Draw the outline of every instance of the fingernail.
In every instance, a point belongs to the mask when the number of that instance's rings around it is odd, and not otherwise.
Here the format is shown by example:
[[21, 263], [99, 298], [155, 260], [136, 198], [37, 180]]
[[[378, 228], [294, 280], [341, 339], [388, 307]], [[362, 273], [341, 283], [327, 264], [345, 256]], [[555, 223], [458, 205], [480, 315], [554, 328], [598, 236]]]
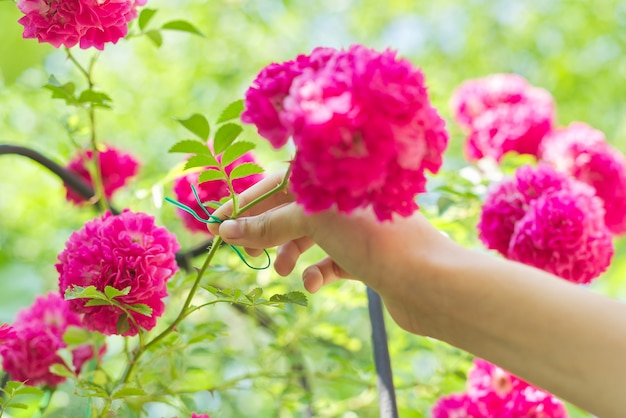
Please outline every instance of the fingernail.
[[237, 239], [243, 237], [243, 232], [241, 224], [239, 222], [232, 220], [228, 220], [221, 223], [219, 231], [221, 236], [226, 239]]

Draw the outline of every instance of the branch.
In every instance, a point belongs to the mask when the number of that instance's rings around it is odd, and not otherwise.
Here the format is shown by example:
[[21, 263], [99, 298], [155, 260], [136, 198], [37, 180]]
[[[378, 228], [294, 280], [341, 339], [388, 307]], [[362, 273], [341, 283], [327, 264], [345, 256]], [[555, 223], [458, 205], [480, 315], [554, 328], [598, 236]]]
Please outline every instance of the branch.
[[[94, 191], [92, 187], [76, 174], [48, 158], [36, 151], [26, 147], [16, 145], [4, 144], [0, 144], [0, 155], [16, 154], [24, 156], [38, 163], [59, 177], [67, 187], [73, 190], [86, 200], [91, 200], [94, 196]], [[113, 214], [119, 214], [120, 212], [109, 205], [108, 209]]]

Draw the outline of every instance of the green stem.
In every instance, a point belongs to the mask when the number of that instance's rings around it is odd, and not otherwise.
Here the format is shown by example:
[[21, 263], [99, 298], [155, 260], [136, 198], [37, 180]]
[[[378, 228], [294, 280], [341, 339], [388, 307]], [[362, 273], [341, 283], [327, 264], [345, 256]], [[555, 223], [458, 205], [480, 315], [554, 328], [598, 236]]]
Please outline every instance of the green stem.
[[110, 411], [110, 408], [112, 403], [111, 399], [106, 399], [105, 403], [98, 417], [101, 418], [106, 418]]
[[228, 189], [232, 198], [233, 206], [232, 214], [231, 215], [233, 219], [237, 217], [238, 213], [238, 196], [234, 189], [232, 181], [230, 177], [226, 172], [225, 167], [224, 168], [220, 162], [219, 167], [226, 179]]
[[[278, 192], [282, 190], [287, 186], [289, 179], [291, 171], [291, 165], [290, 165], [283, 178], [281, 182], [276, 187], [265, 194], [253, 200], [241, 208], [238, 213], [244, 213], [252, 207], [264, 200], [268, 198]], [[233, 210], [233, 216], [231, 216], [231, 219], [235, 219], [236, 215]]]
[[132, 375], [134, 369], [143, 353], [169, 335], [188, 314], [189, 307], [198, 288], [202, 277], [208, 268], [222, 242], [221, 238], [218, 235], [214, 240], [206, 259], [204, 263], [200, 269], [181, 310], [179, 314], [173, 322], [164, 330], [150, 341], [144, 345], [140, 346], [133, 358], [129, 363], [122, 378], [122, 383], [127, 383]]
[[42, 405], [40, 402], [39, 408], [41, 416], [43, 416], [46, 410], [50, 405], [51, 401], [51, 399], [56, 389], [57, 388], [51, 388], [47, 390], [46, 389], [45, 394], [44, 402]]
[[106, 198], [101, 169], [99, 147], [96, 135], [95, 110], [91, 105], [88, 110], [89, 115], [90, 129], [91, 133], [90, 137], [90, 141], [92, 153], [93, 169], [93, 180], [95, 196], [100, 207], [103, 211], [110, 206]]
[[[110, 207], [105, 194], [100, 162], [99, 147], [96, 134], [96, 124], [95, 109], [93, 105], [89, 105], [87, 109], [88, 115], [90, 134], [90, 146], [92, 153], [92, 169], [90, 170], [95, 194], [94, 198], [98, 203], [101, 210], [105, 210]], [[86, 79], [90, 91], [94, 86], [92, 74], [98, 55], [91, 56], [89, 67], [85, 68], [74, 56], [69, 48], [65, 48], [68, 58]]]

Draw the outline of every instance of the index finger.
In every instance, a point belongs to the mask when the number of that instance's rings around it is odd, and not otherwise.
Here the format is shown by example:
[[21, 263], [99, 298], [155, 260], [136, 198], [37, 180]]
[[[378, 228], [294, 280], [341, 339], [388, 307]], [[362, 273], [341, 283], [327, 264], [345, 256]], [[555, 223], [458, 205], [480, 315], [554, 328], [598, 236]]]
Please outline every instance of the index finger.
[[[288, 173], [284, 170], [273, 173], [244, 191], [238, 195], [238, 206], [241, 208], [268, 192], [279, 187]], [[294, 197], [289, 191], [287, 187], [282, 190], [280, 190], [243, 213], [237, 214], [240, 216], [254, 216], [281, 205], [295, 201]], [[233, 209], [233, 203], [231, 199], [218, 208], [212, 215], [222, 220], [231, 218]], [[218, 224], [208, 224], [209, 229], [215, 236], [219, 228]]]

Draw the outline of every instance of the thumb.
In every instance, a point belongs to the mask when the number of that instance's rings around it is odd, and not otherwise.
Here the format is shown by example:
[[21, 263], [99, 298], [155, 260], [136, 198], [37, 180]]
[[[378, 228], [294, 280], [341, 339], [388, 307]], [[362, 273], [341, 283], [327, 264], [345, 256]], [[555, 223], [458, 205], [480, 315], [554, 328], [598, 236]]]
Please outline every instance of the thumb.
[[301, 208], [293, 202], [255, 216], [239, 218], [234, 220], [227, 220], [222, 223], [219, 228], [219, 234], [225, 241], [231, 244], [254, 249], [261, 249], [276, 246], [295, 239], [308, 235], [308, 222]]

